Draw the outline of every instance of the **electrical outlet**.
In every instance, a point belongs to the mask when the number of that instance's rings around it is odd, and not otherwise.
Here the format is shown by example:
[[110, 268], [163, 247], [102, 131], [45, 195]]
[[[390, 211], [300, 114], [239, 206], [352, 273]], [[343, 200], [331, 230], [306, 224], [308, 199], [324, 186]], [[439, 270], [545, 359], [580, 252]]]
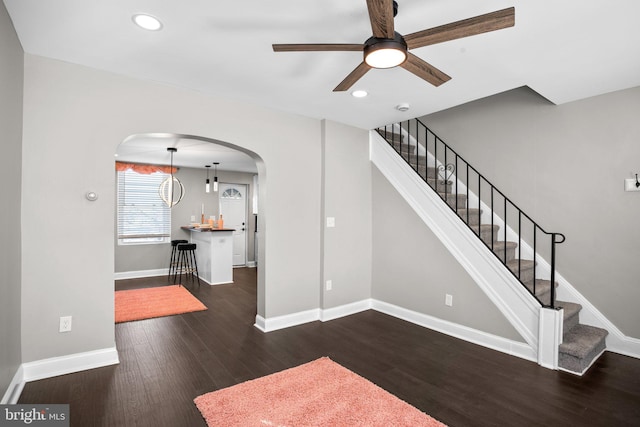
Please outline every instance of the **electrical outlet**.
[[71, 331], [72, 327], [72, 316], [61, 316], [60, 319], [59, 328], [59, 332], [67, 332]]
[[191, 215], [191, 219], [190, 220], [192, 223], [196, 221], [196, 219], [195, 215]]
[[328, 291], [332, 290], [332, 280], [327, 280], [326, 283], [326, 290]]
[[453, 304], [453, 299], [452, 295], [448, 294], [446, 294], [445, 297], [445, 305], [450, 306], [454, 305]]
[[335, 227], [335, 217], [327, 217], [326, 220], [326, 224], [327, 228], [331, 228]]

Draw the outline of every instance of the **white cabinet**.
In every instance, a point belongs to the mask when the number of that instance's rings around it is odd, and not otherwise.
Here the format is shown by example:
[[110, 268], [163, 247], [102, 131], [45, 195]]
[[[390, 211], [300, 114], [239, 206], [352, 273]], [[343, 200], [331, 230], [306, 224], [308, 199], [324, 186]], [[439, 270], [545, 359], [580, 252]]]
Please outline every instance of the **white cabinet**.
[[208, 230], [190, 229], [191, 238], [190, 241], [197, 244], [196, 255], [200, 280], [205, 282], [210, 285], [233, 283], [233, 267], [232, 263], [233, 259], [233, 230]]

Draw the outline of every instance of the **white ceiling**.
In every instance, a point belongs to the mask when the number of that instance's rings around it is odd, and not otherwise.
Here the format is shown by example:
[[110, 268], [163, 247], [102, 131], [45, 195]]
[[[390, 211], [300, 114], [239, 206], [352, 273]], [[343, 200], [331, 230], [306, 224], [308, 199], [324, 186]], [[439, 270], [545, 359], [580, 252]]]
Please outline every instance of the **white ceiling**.
[[[406, 34], [509, 7], [515, 5], [516, 25], [511, 28], [412, 50], [416, 54], [452, 77], [450, 81], [436, 88], [403, 69], [371, 70], [351, 89], [366, 89], [370, 95], [363, 99], [352, 98], [350, 92], [334, 93], [333, 88], [363, 60], [360, 52], [317, 52], [273, 53], [271, 43], [362, 43], [372, 34], [365, 0], [252, 0], [232, 1], [210, 0], [96, 0], [4, 0], [25, 52], [136, 77], [189, 88], [218, 97], [231, 98], [320, 119], [325, 118], [367, 129], [396, 121], [428, 114], [521, 86], [528, 86], [552, 102], [558, 104], [640, 85], [640, 0], [484, 0], [398, 0], [399, 12], [395, 20], [395, 31]], [[159, 32], [144, 31], [133, 24], [131, 17], [140, 12], [155, 15], [165, 27]], [[394, 108], [401, 103], [410, 103], [410, 110], [403, 113]]]

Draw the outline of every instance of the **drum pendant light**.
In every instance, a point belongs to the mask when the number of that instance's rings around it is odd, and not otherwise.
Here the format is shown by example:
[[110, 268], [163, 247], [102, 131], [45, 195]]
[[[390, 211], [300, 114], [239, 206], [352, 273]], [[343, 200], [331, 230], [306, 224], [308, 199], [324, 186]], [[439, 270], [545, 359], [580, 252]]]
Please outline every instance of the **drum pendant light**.
[[209, 171], [210, 165], [205, 165], [207, 171], [207, 175], [205, 185], [205, 191], [206, 193], [210, 193], [210, 186]]
[[214, 162], [213, 164], [215, 169], [214, 174], [213, 191], [216, 192], [218, 192], [218, 184], [217, 169], [217, 165], [219, 165], [219, 162]]

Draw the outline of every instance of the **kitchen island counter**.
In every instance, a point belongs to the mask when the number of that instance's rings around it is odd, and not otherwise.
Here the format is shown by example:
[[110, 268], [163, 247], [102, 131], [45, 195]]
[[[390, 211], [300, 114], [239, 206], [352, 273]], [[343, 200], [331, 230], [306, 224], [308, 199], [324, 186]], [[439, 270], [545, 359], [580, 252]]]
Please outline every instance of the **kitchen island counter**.
[[200, 279], [210, 285], [233, 283], [233, 238], [232, 234], [234, 229], [203, 228], [187, 226], [182, 226], [181, 229], [190, 232], [190, 242], [197, 244], [196, 253], [196, 257]]

